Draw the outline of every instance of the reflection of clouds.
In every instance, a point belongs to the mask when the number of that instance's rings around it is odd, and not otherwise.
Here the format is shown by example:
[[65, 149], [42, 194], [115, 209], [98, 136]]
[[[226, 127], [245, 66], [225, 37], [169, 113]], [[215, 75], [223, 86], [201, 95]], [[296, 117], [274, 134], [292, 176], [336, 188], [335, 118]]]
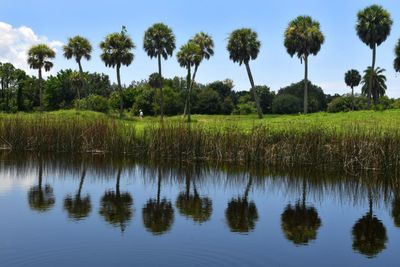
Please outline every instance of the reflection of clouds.
[[6, 171], [2, 170], [1, 172], [0, 170], [0, 196], [6, 195], [7, 193], [16, 188], [18, 189], [27, 190], [37, 182], [37, 174], [33, 173], [25, 173], [22, 177], [21, 175], [17, 175], [15, 171], [6, 170]]

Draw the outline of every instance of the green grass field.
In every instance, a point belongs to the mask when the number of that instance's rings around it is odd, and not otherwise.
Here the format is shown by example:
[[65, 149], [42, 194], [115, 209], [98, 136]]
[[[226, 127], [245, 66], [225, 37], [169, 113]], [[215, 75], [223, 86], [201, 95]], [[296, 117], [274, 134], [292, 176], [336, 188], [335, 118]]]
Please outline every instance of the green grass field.
[[[262, 125], [267, 127], [272, 130], [283, 130], [287, 129], [300, 131], [314, 127], [342, 132], [346, 132], [355, 129], [368, 131], [378, 129], [382, 132], [386, 132], [400, 129], [400, 110], [388, 110], [384, 111], [363, 111], [340, 113], [327, 113], [323, 112], [305, 115], [267, 115], [262, 119], [258, 119], [256, 115], [192, 115], [192, 125], [211, 130], [224, 128], [233, 126], [244, 131], [249, 131], [255, 126]], [[119, 120], [116, 114], [108, 115], [91, 111], [61, 110], [61, 111], [37, 113], [0, 114], [0, 118], [11, 118], [16, 116], [20, 116], [26, 118], [35, 118], [43, 116], [52, 119], [70, 119], [81, 118], [85, 120], [112, 119]], [[147, 126], [159, 125], [160, 117], [146, 117], [143, 119], [126, 114], [125, 118], [121, 121], [127, 126], [134, 126], [136, 130], [140, 132]], [[165, 117], [165, 122], [170, 124], [186, 122], [181, 116], [175, 116], [171, 117]]]

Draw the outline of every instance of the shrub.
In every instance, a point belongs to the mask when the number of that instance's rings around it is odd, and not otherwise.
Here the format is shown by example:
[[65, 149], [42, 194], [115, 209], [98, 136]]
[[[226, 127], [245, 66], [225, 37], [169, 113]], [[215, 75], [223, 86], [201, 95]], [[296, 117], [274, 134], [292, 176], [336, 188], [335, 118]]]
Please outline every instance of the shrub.
[[299, 98], [293, 95], [289, 94], [280, 94], [282, 95], [277, 95], [274, 99], [272, 105], [272, 112], [275, 114], [291, 114], [298, 113], [302, 111], [302, 100]]
[[241, 103], [237, 105], [236, 106], [233, 112], [233, 114], [238, 115], [244, 115], [253, 114], [257, 113], [257, 111], [256, 107], [255, 102], [247, 102], [245, 103]]
[[[332, 113], [339, 112], [344, 112], [351, 111], [353, 106], [353, 97], [350, 95], [343, 95], [345, 96], [338, 97], [332, 100], [328, 105], [327, 111]], [[367, 109], [368, 105], [368, 99], [364, 96], [355, 96], [354, 99], [354, 110], [360, 110]]]
[[108, 101], [105, 97], [98, 95], [92, 94], [87, 97], [80, 100], [76, 100], [75, 103], [75, 107], [79, 107], [80, 109], [89, 110], [106, 113], [106, 111], [107, 113], [109, 108]]

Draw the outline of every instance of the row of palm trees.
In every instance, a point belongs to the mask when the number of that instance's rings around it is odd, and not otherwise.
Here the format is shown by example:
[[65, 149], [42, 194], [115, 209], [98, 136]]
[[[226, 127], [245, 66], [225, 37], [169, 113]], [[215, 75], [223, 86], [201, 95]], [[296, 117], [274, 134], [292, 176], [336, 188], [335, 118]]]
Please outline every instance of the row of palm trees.
[[[281, 215], [281, 227], [285, 237], [296, 245], [306, 245], [317, 239], [317, 233], [322, 223], [316, 208], [306, 203], [307, 190], [306, 179], [303, 177], [301, 197], [293, 204], [288, 204]], [[374, 215], [373, 211], [371, 187], [368, 189], [369, 209], [367, 213], [355, 223], [352, 229], [353, 241], [353, 249], [369, 257], [375, 257], [386, 247], [387, 239], [386, 229], [382, 222]], [[100, 203], [99, 213], [108, 223], [124, 232], [133, 216], [133, 199], [130, 193], [120, 190], [120, 184], [122, 169], [120, 166], [117, 171], [115, 190], [107, 190], [102, 197]], [[247, 233], [254, 230], [259, 217], [256, 205], [249, 197], [254, 179], [250, 175], [243, 195], [231, 199], [228, 203], [225, 213], [226, 222], [232, 232]], [[161, 196], [161, 182], [162, 178], [161, 169], [158, 167], [157, 196], [149, 199], [142, 209], [143, 223], [146, 229], [154, 235], [160, 235], [169, 231], [174, 221], [174, 209], [172, 203], [166, 198]], [[186, 186], [185, 190], [179, 193], [176, 202], [176, 206], [182, 216], [192, 220], [196, 223], [201, 224], [210, 220], [213, 209], [213, 204], [211, 199], [205, 196], [201, 196], [197, 189], [195, 181], [191, 177], [191, 171], [186, 171], [185, 182]], [[87, 171], [83, 166], [78, 190], [74, 195], [70, 194], [64, 198], [64, 208], [71, 220], [79, 221], [88, 217], [92, 210], [91, 198], [88, 194], [82, 196], [82, 189]], [[39, 160], [38, 185], [31, 188], [28, 193], [28, 200], [31, 208], [39, 212], [48, 211], [55, 203], [55, 197], [51, 186], [47, 184], [43, 186], [43, 162]], [[400, 206], [400, 200], [397, 196], [393, 203], [392, 215], [396, 225], [400, 226], [399, 216]]]
[[[284, 34], [284, 45], [290, 57], [297, 56], [304, 65], [304, 113], [308, 112], [308, 66], [309, 56], [318, 54], [324, 42], [325, 38], [320, 29], [320, 24], [309, 16], [299, 16], [288, 24]], [[373, 80], [376, 73], [376, 50], [389, 36], [393, 22], [389, 12], [379, 5], [372, 5], [360, 11], [357, 15], [356, 32], [361, 40], [372, 49], [372, 59], [370, 80], [367, 93], [370, 105], [373, 88]], [[187, 68], [187, 95], [184, 112], [190, 122], [191, 94], [199, 66], [203, 60], [208, 60], [214, 53], [214, 43], [212, 37], [206, 33], [200, 32], [183, 45], [177, 54], [177, 59], [181, 67]], [[261, 45], [256, 32], [248, 28], [243, 28], [234, 31], [229, 35], [227, 49], [231, 60], [240, 65], [244, 64], [248, 75], [259, 117], [263, 116], [259, 98], [256, 91], [253, 77], [250, 66], [250, 61], [256, 59], [259, 53]], [[161, 96], [160, 108], [161, 120], [164, 114], [163, 104], [162, 61], [171, 57], [176, 47], [174, 34], [171, 28], [162, 23], [156, 23], [146, 30], [144, 37], [143, 48], [150, 58], [158, 58], [158, 74], [155, 78], [155, 83], [159, 89]], [[102, 51], [101, 58], [105, 65], [116, 69], [118, 88], [122, 90], [120, 71], [121, 66], [129, 66], [135, 58], [132, 50], [137, 47], [129, 36], [124, 25], [121, 31], [107, 35], [100, 45]], [[64, 55], [67, 59], [74, 58], [79, 66], [79, 73], [83, 74], [82, 59], [90, 60], [92, 49], [90, 42], [85, 38], [80, 36], [76, 36], [69, 39], [67, 44], [63, 47]], [[49, 71], [53, 65], [51, 61], [55, 56], [55, 52], [43, 43], [32, 47], [28, 52], [28, 62], [31, 68], [38, 69], [38, 75], [40, 82], [42, 79], [42, 69]], [[396, 71], [400, 71], [400, 39], [395, 50], [396, 57], [394, 65]], [[121, 94], [120, 103], [120, 115], [122, 116], [123, 100]], [[353, 90], [355, 82], [349, 83]]]

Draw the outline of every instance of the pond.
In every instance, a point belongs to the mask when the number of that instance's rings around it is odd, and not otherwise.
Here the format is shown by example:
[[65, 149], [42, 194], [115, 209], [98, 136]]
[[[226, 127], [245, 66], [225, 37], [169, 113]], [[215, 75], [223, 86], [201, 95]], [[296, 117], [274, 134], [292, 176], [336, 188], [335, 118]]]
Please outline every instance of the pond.
[[261, 168], [257, 170], [226, 165], [187, 164], [183, 163], [137, 161], [128, 159], [115, 159], [103, 156], [68, 157], [59, 155], [47, 156], [1, 153], [0, 160], [0, 266], [239, 266], [398, 266], [400, 243], [400, 182], [395, 175], [371, 174], [356, 175], [332, 170], [315, 170], [310, 167], [293, 169]]

